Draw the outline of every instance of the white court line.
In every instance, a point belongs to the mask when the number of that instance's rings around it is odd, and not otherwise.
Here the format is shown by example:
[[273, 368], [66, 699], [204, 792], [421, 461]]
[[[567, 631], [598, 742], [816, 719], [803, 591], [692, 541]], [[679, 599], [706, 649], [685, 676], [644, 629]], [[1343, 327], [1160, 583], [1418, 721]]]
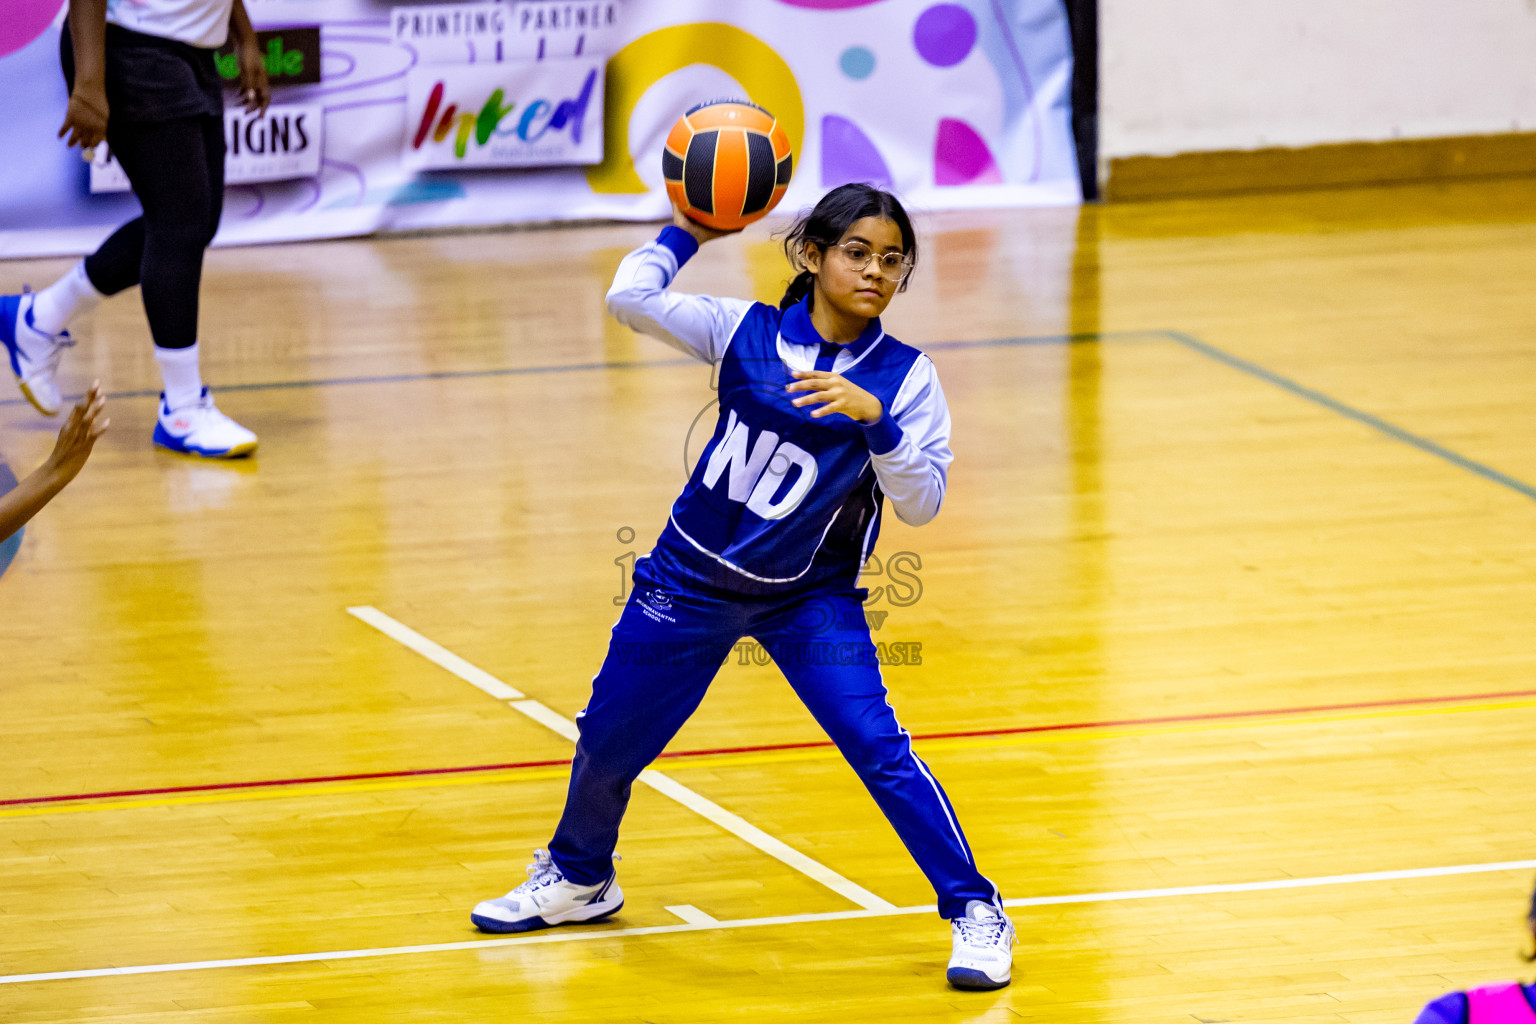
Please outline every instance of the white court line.
[[688, 904], [668, 906], [663, 908], [690, 924], [703, 925], [716, 925], [720, 923], [717, 919], [693, 906]]
[[[0, 976], [0, 985], [32, 982], [196, 971], [233, 967], [277, 965], [472, 950], [514, 945], [607, 940], [631, 936], [730, 930], [758, 927], [891, 917], [937, 912], [933, 904], [880, 910], [855, 910], [618, 929], [561, 929], [508, 938], [190, 962]], [[1514, 861], [1238, 883], [1010, 899], [1004, 902], [1007, 907], [1025, 907], [1094, 903], [1262, 891], [1536, 869], [1536, 860]], [[674, 913], [682, 908], [668, 907]]]
[[[887, 911], [894, 909], [894, 905], [805, 855], [683, 785], [653, 769], [646, 769], [637, 780], [692, 810], [772, 857], [799, 871], [866, 910]], [[494, 688], [499, 687], [513, 694], [508, 706], [573, 742], [580, 736], [576, 724], [536, 700], [528, 699], [499, 680], [375, 608], [359, 606], [346, 609], [351, 614], [444, 668], [494, 696], [500, 696]]]
[[508, 702], [512, 708], [575, 743], [579, 738], [579, 730], [574, 722], [562, 716], [537, 700], [526, 699]]
[[753, 825], [658, 771], [647, 769], [641, 773], [638, 780], [660, 793], [673, 799], [747, 842], [806, 875], [867, 910], [891, 911], [895, 909], [894, 905], [796, 850]]
[[1267, 891], [1333, 885], [1449, 876], [1536, 868], [1536, 859], [1466, 865], [1274, 880], [1270, 881], [1153, 889], [1056, 897], [1037, 897], [1004, 901], [1005, 906], [1039, 906], [1067, 903], [1101, 902], [1213, 894]]
[[352, 615], [495, 698], [502, 700], [522, 700], [525, 695], [493, 676], [390, 617], [370, 606], [357, 606], [345, 609]]

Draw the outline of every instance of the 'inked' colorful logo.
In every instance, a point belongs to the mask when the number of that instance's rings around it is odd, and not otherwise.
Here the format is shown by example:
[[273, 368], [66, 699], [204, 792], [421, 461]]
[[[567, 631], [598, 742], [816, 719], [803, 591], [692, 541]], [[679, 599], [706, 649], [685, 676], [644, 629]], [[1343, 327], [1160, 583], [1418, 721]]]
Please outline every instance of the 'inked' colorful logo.
[[569, 129], [572, 142], [581, 143], [584, 120], [595, 85], [597, 71], [588, 72], [578, 96], [554, 103], [546, 99], [536, 99], [525, 105], [516, 121], [502, 130], [498, 127], [516, 108], [516, 103], [504, 104], [505, 91], [498, 87], [489, 96], [477, 114], [466, 110], [461, 113], [456, 103], [451, 103], [439, 113], [445, 91], [445, 82], [438, 81], [432, 89], [413, 139], [412, 149], [420, 149], [430, 133], [433, 142], [442, 143], [457, 124], [454, 152], [457, 159], [465, 157], [471, 135], [479, 146], [485, 146], [494, 135], [514, 135], [522, 142], [533, 143], [549, 132]]

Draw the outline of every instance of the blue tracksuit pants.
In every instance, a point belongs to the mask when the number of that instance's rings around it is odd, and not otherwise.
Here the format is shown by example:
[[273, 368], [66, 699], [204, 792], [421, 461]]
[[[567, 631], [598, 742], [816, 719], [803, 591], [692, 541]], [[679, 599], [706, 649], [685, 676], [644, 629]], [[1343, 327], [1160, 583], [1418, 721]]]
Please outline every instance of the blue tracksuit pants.
[[614, 629], [608, 654], [594, 681], [591, 699], [577, 720], [580, 732], [564, 812], [550, 845], [550, 854], [570, 881], [594, 885], [610, 877], [619, 828], [636, 776], [656, 758], [698, 706], [717, 672], [740, 638], [751, 636], [771, 654], [794, 690], [857, 773], [937, 893], [939, 913], [946, 918], [962, 915], [968, 900], [998, 901], [997, 887], [979, 873], [950, 802], [930, 770], [913, 752], [910, 735], [899, 725], [891, 708], [863, 613], [865, 591], [852, 588], [823, 589], [785, 599], [720, 598], [662, 576], [650, 557], [636, 563], [634, 591]]

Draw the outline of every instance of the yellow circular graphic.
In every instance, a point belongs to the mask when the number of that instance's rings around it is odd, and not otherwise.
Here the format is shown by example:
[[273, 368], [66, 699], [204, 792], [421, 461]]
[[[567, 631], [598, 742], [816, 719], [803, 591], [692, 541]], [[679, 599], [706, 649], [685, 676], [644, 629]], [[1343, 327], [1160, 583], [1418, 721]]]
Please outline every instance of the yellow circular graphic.
[[667, 75], [690, 65], [707, 64], [726, 72], [747, 91], [747, 98], [771, 112], [783, 128], [798, 159], [804, 132], [804, 110], [799, 86], [790, 68], [776, 51], [745, 30], [723, 23], [693, 23], [662, 28], [635, 39], [612, 56], [607, 64], [604, 111], [604, 160], [586, 171], [588, 185], [597, 193], [643, 193], [648, 190], [636, 172], [629, 149], [628, 126], [635, 107], [646, 91]]

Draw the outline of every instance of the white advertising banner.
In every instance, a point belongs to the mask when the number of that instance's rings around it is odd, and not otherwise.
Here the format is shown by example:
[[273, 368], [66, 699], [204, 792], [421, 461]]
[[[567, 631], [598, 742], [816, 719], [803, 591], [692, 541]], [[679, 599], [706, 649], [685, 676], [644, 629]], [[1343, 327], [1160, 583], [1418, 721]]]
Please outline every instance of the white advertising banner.
[[472, 63], [479, 59], [498, 61], [505, 59], [503, 45], [510, 19], [511, 6], [503, 3], [443, 3], [445, 4], [397, 6], [391, 10], [390, 21], [395, 44], [415, 51], [418, 64], [455, 64]]
[[394, 42], [415, 49], [420, 63], [473, 63], [479, 60], [533, 60], [612, 53], [622, 45], [620, 2], [573, 3], [568, 0], [520, 0], [514, 3], [497, 2], [420, 4], [393, 7], [390, 19]]
[[409, 170], [578, 165], [596, 164], [602, 160], [602, 72], [606, 59], [589, 57], [465, 65], [425, 65], [412, 68], [407, 76], [403, 165]]
[[[248, 113], [237, 107], [225, 110], [225, 136], [227, 149], [225, 169], [226, 185], [249, 184], [318, 177], [321, 170], [324, 122], [323, 109], [317, 105], [272, 105], [263, 113]], [[120, 165], [112, 158], [109, 147], [104, 144], [96, 148], [89, 172], [90, 193], [129, 191], [130, 184]]]
[[624, 44], [619, 4], [598, 2], [573, 3], [567, 0], [521, 0], [514, 4], [504, 42], [509, 59], [531, 59], [615, 52]]
[[[532, 0], [396, 5], [380, 0], [244, 0], [255, 24], [273, 33], [272, 48], [294, 58], [270, 63], [277, 109], [304, 109], [304, 147], [272, 155], [272, 135], [246, 121], [230, 151], [230, 183], [216, 245], [319, 238], [388, 230], [592, 219], [660, 220], [668, 214], [660, 157], [667, 131], [679, 115], [698, 102], [726, 97], [748, 98], [775, 114], [794, 148], [795, 174], [780, 210], [797, 211], [835, 185], [858, 179], [892, 189], [917, 210], [1076, 203], [1080, 193], [1069, 121], [1071, 51], [1062, 0]], [[6, 0], [0, 27], [0, 226], [0, 258], [88, 252], [138, 209], [131, 193], [92, 193], [90, 168], [55, 136], [67, 103], [57, 52], [65, 0]], [[297, 123], [292, 122], [279, 148], [297, 144]], [[255, 177], [239, 167], [264, 167]]]

